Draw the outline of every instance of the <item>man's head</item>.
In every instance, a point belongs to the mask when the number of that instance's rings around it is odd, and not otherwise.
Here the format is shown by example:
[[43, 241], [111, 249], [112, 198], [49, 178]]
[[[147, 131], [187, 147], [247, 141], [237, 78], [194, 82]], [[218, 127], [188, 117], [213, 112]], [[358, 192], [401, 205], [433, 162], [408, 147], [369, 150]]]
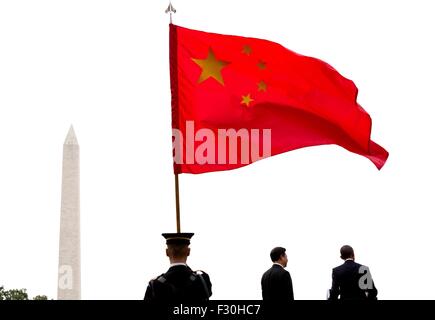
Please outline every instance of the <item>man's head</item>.
[[182, 263], [186, 263], [187, 259], [187, 258], [190, 254], [190, 249], [187, 244], [167, 244], [166, 254], [169, 258], [171, 263], [181, 262]]
[[194, 233], [164, 233], [163, 236], [166, 240], [167, 247], [166, 254], [169, 258], [171, 263], [186, 263], [187, 258], [190, 254], [190, 247], [189, 249], [190, 240]]
[[288, 259], [286, 253], [286, 249], [282, 247], [276, 247], [271, 250], [270, 255], [272, 262], [281, 264], [284, 267], [286, 267], [288, 262]]
[[355, 259], [354, 251], [352, 247], [348, 245], [345, 245], [341, 247], [340, 251], [341, 259], [345, 260], [348, 259]]

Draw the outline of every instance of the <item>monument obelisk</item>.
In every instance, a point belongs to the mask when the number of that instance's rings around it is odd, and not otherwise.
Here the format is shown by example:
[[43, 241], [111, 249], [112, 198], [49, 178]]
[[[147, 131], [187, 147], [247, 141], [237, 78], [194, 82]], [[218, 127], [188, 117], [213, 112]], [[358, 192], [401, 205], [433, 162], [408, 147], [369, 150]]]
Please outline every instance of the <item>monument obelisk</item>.
[[63, 148], [62, 185], [61, 202], [60, 232], [59, 245], [59, 258], [58, 281], [58, 300], [77, 300], [81, 299], [81, 274], [80, 251], [80, 169], [79, 145], [73, 127], [71, 126], [65, 140]]

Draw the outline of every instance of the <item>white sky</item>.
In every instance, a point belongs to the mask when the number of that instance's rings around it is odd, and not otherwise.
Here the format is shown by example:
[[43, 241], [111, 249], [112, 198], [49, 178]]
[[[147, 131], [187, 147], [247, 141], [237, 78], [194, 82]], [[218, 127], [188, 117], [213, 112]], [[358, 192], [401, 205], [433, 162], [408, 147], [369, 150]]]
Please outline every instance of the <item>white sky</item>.
[[[370, 114], [373, 121], [372, 138], [390, 152], [390, 157], [381, 172], [367, 159], [335, 146], [311, 147], [279, 155], [233, 171], [180, 176], [182, 231], [195, 232], [189, 264], [210, 274], [214, 299], [261, 299], [260, 280], [262, 273], [270, 267], [269, 252], [273, 246], [285, 246], [287, 250], [296, 299], [324, 299], [331, 282], [331, 269], [341, 263], [338, 250], [343, 243], [353, 245], [358, 262], [369, 265], [381, 299], [433, 299], [435, 282], [433, 249], [435, 158], [433, 138], [435, 51], [432, 38], [435, 26], [433, 1], [322, 1], [237, 1], [173, 0], [177, 12], [173, 21], [182, 26], [211, 32], [263, 38], [277, 42], [299, 53], [314, 56], [330, 63], [343, 75], [355, 81], [359, 89], [359, 102]], [[161, 232], [175, 232], [174, 184], [172, 171], [168, 47], [168, 17], [164, 13], [168, 1], [75, 0], [27, 1], [0, 1], [0, 283], [9, 288], [27, 288], [30, 295], [43, 294], [56, 299], [60, 205], [62, 146], [70, 124], [74, 125], [81, 149], [82, 293], [83, 299], [142, 299], [149, 279], [165, 271], [168, 266]]]

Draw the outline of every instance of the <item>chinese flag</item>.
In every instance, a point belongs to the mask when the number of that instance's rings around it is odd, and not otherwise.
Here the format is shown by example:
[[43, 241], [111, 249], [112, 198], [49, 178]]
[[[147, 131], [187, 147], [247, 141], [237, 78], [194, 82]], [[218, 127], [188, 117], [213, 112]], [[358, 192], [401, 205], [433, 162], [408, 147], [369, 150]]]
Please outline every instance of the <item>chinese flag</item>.
[[298, 54], [276, 43], [260, 39], [210, 33], [188, 29], [170, 24], [170, 60], [174, 165], [174, 173], [198, 173], [234, 169], [251, 163], [265, 157], [304, 147], [329, 144], [335, 144], [371, 160], [380, 170], [388, 158], [388, 152], [370, 139], [371, 119], [368, 113], [356, 102], [358, 90], [353, 82], [339, 74], [333, 67], [318, 59]]

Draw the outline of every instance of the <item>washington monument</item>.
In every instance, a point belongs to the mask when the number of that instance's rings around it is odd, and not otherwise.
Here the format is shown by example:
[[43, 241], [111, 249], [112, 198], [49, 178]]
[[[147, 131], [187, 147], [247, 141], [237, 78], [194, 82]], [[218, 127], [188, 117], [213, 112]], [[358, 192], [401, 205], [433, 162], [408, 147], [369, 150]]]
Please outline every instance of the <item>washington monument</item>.
[[62, 186], [59, 248], [58, 290], [58, 300], [77, 300], [81, 299], [81, 274], [80, 249], [80, 169], [79, 145], [73, 127], [71, 126], [65, 140], [63, 149]]

